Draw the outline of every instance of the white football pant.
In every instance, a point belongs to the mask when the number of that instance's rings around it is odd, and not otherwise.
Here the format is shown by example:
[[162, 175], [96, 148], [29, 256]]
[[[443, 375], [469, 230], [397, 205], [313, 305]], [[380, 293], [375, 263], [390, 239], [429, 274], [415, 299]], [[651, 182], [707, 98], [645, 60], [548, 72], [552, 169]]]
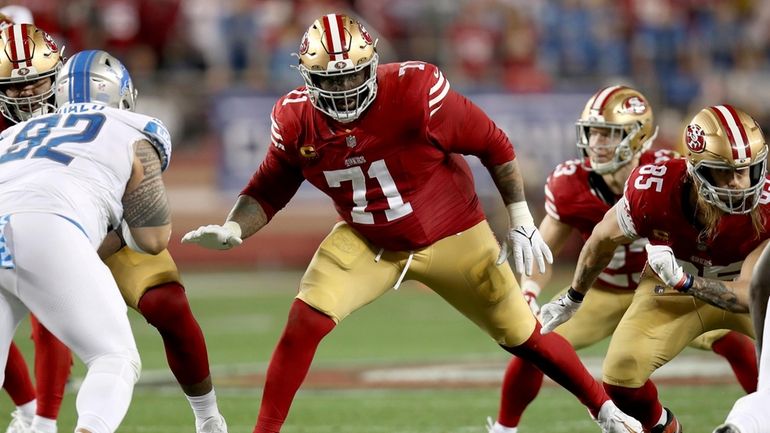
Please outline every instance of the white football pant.
[[127, 316], [127, 308], [108, 269], [102, 262], [86, 236], [73, 222], [57, 215], [45, 213], [20, 213], [12, 215], [3, 229], [0, 238], [0, 260], [4, 267], [0, 269], [0, 384], [4, 379], [3, 374], [10, 344], [18, 324], [30, 312], [85, 363], [89, 369], [77, 395], [76, 405], [78, 416], [77, 426], [93, 433], [113, 433], [118, 427], [129, 407], [134, 385], [138, 378], [141, 364]]
[[763, 332], [763, 345], [760, 357], [758, 387], [757, 391], [742, 397], [736, 401], [725, 422], [727, 424], [731, 424], [738, 428], [741, 433], [770, 433], [770, 391], [770, 308], [766, 314]]

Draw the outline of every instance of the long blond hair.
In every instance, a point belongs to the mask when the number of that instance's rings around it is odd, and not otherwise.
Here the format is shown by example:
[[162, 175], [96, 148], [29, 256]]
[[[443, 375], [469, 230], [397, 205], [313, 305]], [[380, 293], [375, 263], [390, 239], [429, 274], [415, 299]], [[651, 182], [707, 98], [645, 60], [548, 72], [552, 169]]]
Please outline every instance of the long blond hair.
[[[705, 201], [702, 195], [698, 193], [698, 181], [694, 179], [692, 186], [694, 189], [693, 191], [697, 197], [695, 207], [696, 217], [705, 227], [699, 232], [698, 241], [705, 242], [712, 238], [718, 226], [721, 217], [727, 214], [727, 213], [715, 206]], [[765, 221], [765, 217], [758, 204], [749, 214], [750, 215], [755, 238], [758, 238], [762, 231]]]

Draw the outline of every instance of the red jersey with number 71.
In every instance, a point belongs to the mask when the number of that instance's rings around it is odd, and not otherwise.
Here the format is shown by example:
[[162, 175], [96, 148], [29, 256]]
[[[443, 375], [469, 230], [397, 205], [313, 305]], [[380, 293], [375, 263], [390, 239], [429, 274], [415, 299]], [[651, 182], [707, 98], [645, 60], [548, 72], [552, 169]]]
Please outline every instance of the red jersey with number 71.
[[313, 107], [303, 86], [278, 99], [272, 111], [271, 145], [263, 162], [241, 193], [256, 198], [269, 218], [286, 205], [305, 179], [332, 198], [339, 215], [372, 243], [387, 250], [415, 250], [430, 245], [443, 238], [470, 228], [484, 219], [469, 167], [460, 154], [475, 155], [488, 167], [510, 162], [516, 156], [506, 135], [472, 102], [450, 89], [449, 83], [435, 66], [421, 62], [379, 65], [377, 73], [378, 94], [372, 104], [356, 121], [344, 124], [335, 121]]
[[636, 169], [627, 181], [623, 198], [617, 204], [618, 223], [628, 237], [647, 237], [652, 245], [670, 245], [675, 256], [687, 272], [710, 278], [731, 280], [737, 277], [742, 263], [749, 253], [770, 237], [770, 182], [766, 182], [757, 211], [764, 215], [764, 224], [759, 234], [755, 233], [750, 214], [736, 215], [727, 214], [721, 217], [713, 236], [705, 239], [699, 235], [701, 231], [694, 222], [694, 211], [688, 203], [688, 195], [692, 187], [691, 180], [687, 173], [686, 159], [673, 159], [663, 164], [642, 166]]

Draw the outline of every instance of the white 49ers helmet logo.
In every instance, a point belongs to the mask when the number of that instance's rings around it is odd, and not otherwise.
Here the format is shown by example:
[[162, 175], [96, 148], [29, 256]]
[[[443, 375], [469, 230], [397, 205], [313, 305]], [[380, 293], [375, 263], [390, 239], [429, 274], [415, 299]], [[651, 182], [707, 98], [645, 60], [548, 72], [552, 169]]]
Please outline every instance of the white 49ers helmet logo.
[[690, 124], [687, 128], [685, 135], [686, 143], [687, 147], [691, 152], [696, 153], [702, 153], [705, 149], [705, 138], [703, 130], [699, 125], [695, 124]]
[[362, 38], [367, 45], [371, 45], [373, 42], [373, 40], [371, 36], [361, 23], [359, 21], [358, 25], [360, 34]]
[[306, 31], [302, 39], [299, 49], [299, 55], [303, 55], [307, 53], [309, 49], [309, 37], [307, 32]]
[[623, 113], [630, 114], [641, 115], [647, 111], [647, 102], [637, 96], [631, 96], [624, 101], [621, 109]]

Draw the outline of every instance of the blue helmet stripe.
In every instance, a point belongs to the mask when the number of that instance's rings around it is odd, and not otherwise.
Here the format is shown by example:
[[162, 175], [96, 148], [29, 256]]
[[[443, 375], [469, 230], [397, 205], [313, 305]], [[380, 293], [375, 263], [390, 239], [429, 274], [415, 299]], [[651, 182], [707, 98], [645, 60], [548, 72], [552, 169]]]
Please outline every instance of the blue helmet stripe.
[[86, 102], [90, 102], [90, 87], [89, 83], [90, 75], [90, 66], [93, 59], [99, 52], [95, 50], [90, 50], [79, 53], [74, 57], [69, 71], [71, 88], [70, 99], [70, 103]]
[[68, 98], [68, 102], [74, 102], [73, 98], [74, 94], [74, 83], [73, 70], [75, 62], [78, 58], [78, 54], [75, 54], [74, 58], [69, 61], [69, 67], [68, 74], [69, 80], [68, 87], [69, 85]]

